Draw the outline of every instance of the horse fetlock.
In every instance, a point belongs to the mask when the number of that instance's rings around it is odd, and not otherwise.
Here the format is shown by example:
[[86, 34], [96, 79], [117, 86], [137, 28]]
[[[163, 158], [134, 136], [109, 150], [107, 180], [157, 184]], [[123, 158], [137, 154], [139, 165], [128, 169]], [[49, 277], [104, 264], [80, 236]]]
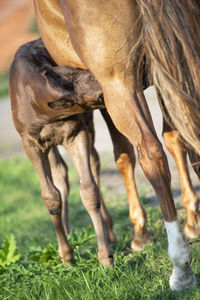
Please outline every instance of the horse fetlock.
[[70, 245], [69, 247], [68, 245], [67, 249], [63, 248], [59, 248], [58, 250], [59, 256], [62, 262], [67, 264], [71, 264], [73, 259], [73, 250]]
[[167, 233], [168, 239], [168, 250], [169, 256], [174, 266], [173, 272], [170, 278], [170, 285], [171, 289], [177, 290], [181, 290], [184, 288], [190, 288], [194, 286], [196, 281], [195, 277], [190, 267], [192, 256], [191, 248], [182, 232], [178, 221], [166, 222], [165, 220], [165, 225]]
[[184, 232], [187, 238], [190, 239], [194, 239], [200, 237], [200, 226], [199, 221], [198, 223], [191, 226], [192, 225], [186, 224], [186, 225], [184, 229]]
[[198, 212], [199, 208], [199, 204], [200, 202], [197, 195], [196, 195], [194, 191], [188, 190], [190, 191], [186, 190], [183, 190], [182, 195], [182, 201], [184, 208], [188, 211], [190, 211], [194, 213], [194, 214]]
[[192, 270], [191, 267], [180, 268], [178, 267], [174, 267], [172, 274], [170, 277], [169, 284], [171, 289], [174, 290], [180, 291], [184, 289], [193, 288], [197, 283], [197, 281], [195, 275], [194, 275]]
[[149, 232], [145, 226], [141, 231], [137, 232], [135, 232], [134, 238], [132, 242], [131, 243], [131, 249], [134, 251], [139, 251], [143, 250], [144, 247], [152, 242], [153, 239], [151, 234]]
[[192, 255], [191, 248], [182, 232], [181, 233], [182, 236], [175, 238], [172, 243], [169, 242], [168, 250], [169, 256], [174, 266], [177, 267], [184, 269], [184, 268], [189, 266], [191, 262], [192, 258]]
[[184, 229], [185, 234], [188, 239], [191, 239], [196, 238], [200, 236], [200, 214], [198, 206], [195, 207], [198, 209], [194, 210], [187, 209], [187, 223]]
[[114, 258], [112, 252], [111, 254], [111, 250], [109, 254], [108, 251], [98, 251], [98, 259], [101, 264], [101, 265], [105, 267], [112, 266], [114, 262]]
[[192, 258], [191, 248], [184, 237], [183, 235], [183, 238], [177, 238], [173, 245], [174, 246], [169, 247], [168, 252], [169, 250], [169, 256], [174, 266], [172, 274], [169, 281], [170, 287], [173, 290], [177, 290], [179, 291], [183, 289], [189, 288], [193, 288], [196, 283], [196, 279], [194, 275], [190, 266]]

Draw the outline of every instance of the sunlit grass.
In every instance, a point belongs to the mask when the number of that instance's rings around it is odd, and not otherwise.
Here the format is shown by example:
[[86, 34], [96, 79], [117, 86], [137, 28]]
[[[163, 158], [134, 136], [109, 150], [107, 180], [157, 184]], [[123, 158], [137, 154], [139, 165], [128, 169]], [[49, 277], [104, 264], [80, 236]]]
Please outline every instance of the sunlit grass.
[[[69, 200], [71, 232], [69, 239], [71, 244], [74, 248], [74, 260], [72, 265], [62, 265], [57, 253], [57, 243], [54, 229], [47, 211], [40, 196], [40, 188], [37, 176], [30, 163], [27, 159], [14, 158], [0, 161], [0, 193], [1, 197], [0, 214], [0, 244], [10, 233], [14, 234], [21, 257], [19, 261], [5, 268], [0, 275], [0, 299], [26, 300], [39, 299], [57, 299], [61, 300], [68, 299], [124, 299], [200, 299], [200, 293], [199, 288], [179, 294], [169, 290], [168, 280], [172, 270], [172, 265], [167, 254], [167, 242], [164, 228], [159, 208], [155, 207], [149, 207], [147, 202], [145, 206], [148, 218], [148, 227], [154, 238], [154, 242], [141, 252], [131, 253], [130, 245], [133, 235], [132, 228], [128, 216], [128, 209], [125, 203], [125, 195], [113, 195], [107, 205], [113, 217], [118, 240], [113, 249], [115, 260], [115, 267], [102, 268], [98, 262], [96, 253], [97, 249], [96, 240], [91, 222], [80, 200], [78, 179], [75, 171], [70, 167], [69, 172], [71, 187]], [[193, 262], [192, 266], [198, 280], [200, 279], [200, 247], [197, 241], [193, 247]], [[146, 195], [142, 195], [144, 204]], [[105, 194], [107, 189], [103, 188]]]

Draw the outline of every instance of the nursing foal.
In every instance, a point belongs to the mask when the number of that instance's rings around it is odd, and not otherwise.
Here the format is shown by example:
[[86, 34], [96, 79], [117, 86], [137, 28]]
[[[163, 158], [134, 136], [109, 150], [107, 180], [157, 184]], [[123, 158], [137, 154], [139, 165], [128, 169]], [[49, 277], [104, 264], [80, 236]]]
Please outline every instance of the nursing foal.
[[[92, 112], [83, 112], [104, 107], [102, 92], [101, 88], [89, 71], [57, 66], [48, 53], [40, 38], [39, 40], [25, 44], [17, 52], [10, 69], [10, 92], [13, 118], [16, 129], [21, 136], [24, 149], [39, 175], [44, 202], [51, 215], [57, 234], [59, 254], [63, 262], [71, 262], [73, 254], [72, 249], [67, 240], [66, 235], [69, 231], [67, 200], [69, 187], [68, 182], [67, 167], [57, 149], [56, 145], [63, 145], [71, 156], [80, 178], [80, 192], [83, 203], [93, 222], [99, 244], [106, 243], [108, 259], [105, 259], [105, 253], [98, 252], [98, 259], [104, 266], [109, 265], [112, 258], [108, 242], [114, 242], [115, 238], [112, 228], [112, 219], [105, 207], [99, 186], [99, 158], [94, 146], [94, 130], [92, 116]], [[115, 158], [118, 167], [123, 177], [129, 200], [130, 219], [134, 227], [134, 239], [131, 245], [133, 249], [140, 250], [144, 245], [149, 243], [151, 239], [145, 225], [146, 219], [146, 214], [140, 203], [134, 180], [134, 170], [135, 160], [133, 148], [126, 138], [116, 129], [105, 109], [103, 109], [102, 114], [108, 126], [114, 146]]]

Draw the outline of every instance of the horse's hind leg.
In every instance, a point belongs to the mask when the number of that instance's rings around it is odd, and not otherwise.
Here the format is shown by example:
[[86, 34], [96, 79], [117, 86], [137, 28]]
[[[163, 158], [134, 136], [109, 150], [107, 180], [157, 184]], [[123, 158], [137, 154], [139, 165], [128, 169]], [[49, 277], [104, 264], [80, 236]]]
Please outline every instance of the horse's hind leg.
[[63, 225], [66, 233], [67, 235], [69, 232], [69, 223], [68, 204], [67, 202], [69, 191], [68, 168], [60, 154], [56, 146], [54, 146], [50, 149], [48, 157], [49, 159], [54, 185], [60, 191], [62, 203], [62, 213], [61, 213]]
[[85, 113], [85, 120], [88, 132], [90, 143], [90, 162], [92, 173], [96, 183], [99, 188], [100, 196], [100, 200], [101, 204], [100, 209], [102, 217], [106, 225], [106, 226], [108, 233], [109, 241], [110, 243], [114, 243], [116, 241], [116, 237], [113, 231], [113, 222], [112, 218], [105, 205], [102, 193], [101, 194], [100, 183], [99, 175], [100, 171], [100, 161], [99, 156], [94, 146], [95, 136], [95, 131], [93, 121], [93, 113], [89, 112], [91, 113]]
[[61, 197], [60, 193], [53, 183], [52, 175], [48, 158], [48, 152], [43, 152], [36, 146], [32, 144], [29, 140], [24, 138], [22, 141], [24, 149], [27, 155], [31, 161], [37, 172], [39, 176], [43, 199], [46, 206], [51, 216], [55, 228], [58, 241], [58, 251], [61, 258], [63, 262], [67, 263], [71, 263], [73, 255], [73, 251], [67, 240], [64, 227], [62, 221], [61, 214], [62, 204]]
[[173, 156], [175, 161], [178, 168], [180, 180], [182, 191], [182, 201], [183, 205], [186, 210], [187, 218], [187, 222], [185, 228], [185, 233], [188, 238], [195, 238], [200, 236], [200, 217], [199, 204], [199, 200], [193, 188], [190, 177], [188, 169], [187, 158], [187, 153], [182, 142], [181, 141], [179, 132], [175, 130], [165, 131], [166, 126], [164, 126], [163, 139], [164, 137], [165, 144], [169, 151]]
[[150, 243], [152, 239], [146, 227], [146, 213], [140, 202], [136, 186], [134, 174], [135, 163], [135, 159], [134, 148], [129, 142], [116, 128], [106, 110], [100, 110], [106, 122], [113, 142], [115, 159], [118, 168], [123, 178], [127, 193], [129, 204], [129, 214], [130, 220], [134, 228], [134, 238], [131, 244], [131, 248], [134, 250], [141, 250], [146, 245]]
[[84, 206], [88, 212], [92, 220], [96, 234], [97, 238], [98, 248], [98, 258], [100, 262], [103, 266], [110, 266], [113, 262], [113, 256], [110, 249], [107, 229], [102, 217], [100, 209], [101, 203], [101, 198], [98, 185], [96, 183], [91, 170], [89, 152], [89, 139], [87, 129], [84, 130], [84, 124], [82, 123], [79, 130], [77, 130], [76, 134], [73, 138], [73, 142], [64, 142], [63, 144], [66, 148], [70, 154], [73, 160], [74, 165], [79, 175], [80, 181], [80, 193], [82, 200]]

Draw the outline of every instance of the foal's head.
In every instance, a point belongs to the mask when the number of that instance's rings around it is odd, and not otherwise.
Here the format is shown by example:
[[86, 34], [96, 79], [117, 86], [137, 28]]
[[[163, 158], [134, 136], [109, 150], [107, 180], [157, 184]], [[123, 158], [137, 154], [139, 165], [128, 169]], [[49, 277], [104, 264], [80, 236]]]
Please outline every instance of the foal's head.
[[102, 91], [102, 89], [96, 79], [91, 73], [90, 71], [86, 70], [74, 69], [67, 67], [54, 67], [50, 69], [53, 73], [48, 71], [46, 74], [49, 79], [49, 84], [53, 84], [54, 90], [59, 88], [62, 93], [62, 97], [48, 104], [51, 108], [56, 109], [69, 108], [74, 105], [78, 105], [77, 110], [79, 106], [86, 111], [104, 107], [104, 101]]

